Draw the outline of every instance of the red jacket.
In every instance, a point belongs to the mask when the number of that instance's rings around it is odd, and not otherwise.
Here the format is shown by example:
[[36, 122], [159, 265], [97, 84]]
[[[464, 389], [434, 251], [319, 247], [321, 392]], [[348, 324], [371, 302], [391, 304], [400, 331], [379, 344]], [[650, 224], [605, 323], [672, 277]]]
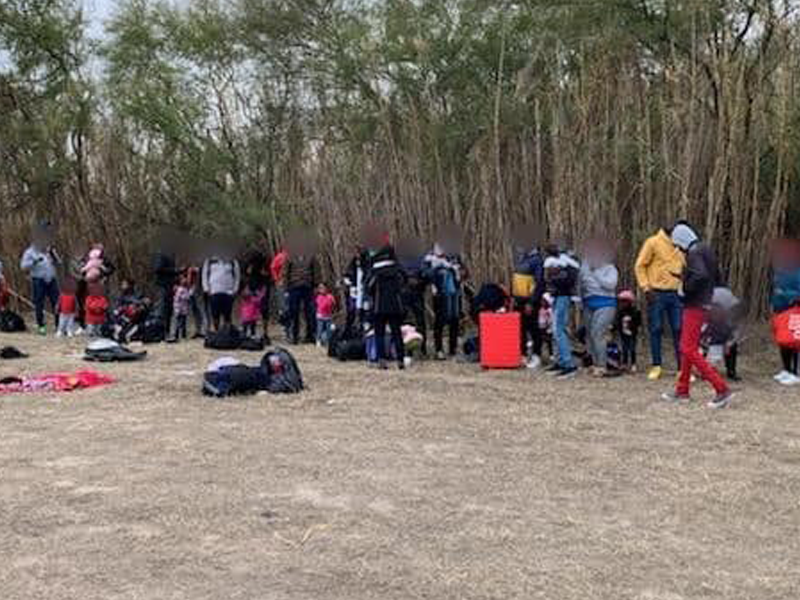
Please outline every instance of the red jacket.
[[59, 296], [58, 307], [58, 313], [66, 315], [75, 315], [77, 312], [77, 300], [75, 294], [63, 293]]
[[110, 305], [108, 299], [103, 296], [87, 296], [85, 303], [85, 320], [88, 325], [101, 325], [105, 323], [106, 319], [106, 313]]
[[283, 281], [284, 268], [289, 256], [288, 252], [283, 248], [280, 252], [275, 255], [270, 264], [270, 270], [272, 278], [276, 285], [280, 285]]

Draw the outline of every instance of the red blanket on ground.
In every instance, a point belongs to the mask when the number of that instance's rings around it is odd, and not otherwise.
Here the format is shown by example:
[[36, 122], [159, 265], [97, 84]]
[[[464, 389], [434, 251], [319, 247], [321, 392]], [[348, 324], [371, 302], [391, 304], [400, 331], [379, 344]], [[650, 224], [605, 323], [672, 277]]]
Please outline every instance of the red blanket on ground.
[[80, 371], [74, 374], [64, 373], [59, 373], [8, 380], [0, 385], [0, 395], [7, 394], [29, 392], [65, 392], [110, 384], [114, 382], [113, 378], [93, 371]]

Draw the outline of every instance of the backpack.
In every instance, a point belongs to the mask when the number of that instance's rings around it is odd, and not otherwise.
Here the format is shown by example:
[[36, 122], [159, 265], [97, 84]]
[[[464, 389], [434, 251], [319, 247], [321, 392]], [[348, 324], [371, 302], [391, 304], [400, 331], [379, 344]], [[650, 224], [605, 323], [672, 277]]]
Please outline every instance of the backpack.
[[23, 318], [20, 315], [8, 309], [0, 312], [0, 332], [9, 333], [25, 332], [27, 328]]
[[301, 372], [294, 357], [287, 349], [277, 348], [264, 355], [261, 362], [261, 369], [265, 372], [268, 379], [266, 390], [275, 394], [290, 394], [299, 393], [305, 388]]
[[254, 394], [260, 391], [268, 390], [269, 377], [262, 367], [251, 367], [244, 365], [230, 365], [215, 371], [209, 371], [204, 374], [202, 390], [204, 395], [219, 398], [242, 395]]
[[233, 325], [226, 325], [216, 332], [209, 332], [206, 336], [204, 346], [209, 349], [218, 350], [236, 350], [241, 348], [243, 340], [241, 332]]
[[773, 317], [772, 322], [773, 333], [776, 344], [781, 348], [795, 351], [800, 350], [800, 307], [794, 307], [777, 314]]
[[328, 348], [328, 357], [343, 361], [362, 361], [366, 359], [366, 348], [365, 343], [362, 337], [357, 335], [349, 335], [345, 329], [335, 329], [330, 337]]
[[139, 341], [145, 344], [153, 344], [163, 342], [165, 338], [165, 328], [162, 320], [155, 316], [151, 316], [144, 321], [140, 326], [134, 326], [135, 328], [130, 336], [130, 341]]

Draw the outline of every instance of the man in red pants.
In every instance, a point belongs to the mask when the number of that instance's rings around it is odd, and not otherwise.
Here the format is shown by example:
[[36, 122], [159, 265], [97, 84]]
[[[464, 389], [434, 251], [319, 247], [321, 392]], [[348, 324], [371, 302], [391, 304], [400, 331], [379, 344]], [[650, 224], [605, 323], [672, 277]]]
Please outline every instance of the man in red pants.
[[714, 289], [721, 281], [717, 260], [713, 250], [707, 245], [701, 242], [697, 233], [686, 222], [679, 222], [672, 232], [672, 242], [686, 254], [686, 264], [683, 274], [683, 299], [684, 305], [680, 344], [681, 361], [679, 378], [674, 392], [662, 395], [664, 399], [672, 402], [689, 399], [691, 377], [693, 369], [697, 371], [703, 379], [712, 385], [717, 396], [707, 405], [711, 408], [718, 409], [728, 407], [733, 395], [723, 378], [705, 359], [700, 351], [700, 344], [702, 329], [707, 317], [707, 308], [712, 300]]

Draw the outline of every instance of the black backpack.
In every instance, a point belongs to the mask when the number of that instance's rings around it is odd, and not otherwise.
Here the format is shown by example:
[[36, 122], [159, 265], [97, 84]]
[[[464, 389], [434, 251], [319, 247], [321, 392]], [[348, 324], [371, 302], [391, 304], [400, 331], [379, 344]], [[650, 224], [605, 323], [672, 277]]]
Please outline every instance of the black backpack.
[[241, 348], [244, 339], [240, 331], [234, 325], [226, 325], [216, 332], [209, 332], [206, 336], [204, 344], [206, 348], [216, 350], [237, 350]]
[[[165, 338], [165, 328], [162, 320], [156, 316], [150, 316], [140, 325], [134, 326], [135, 330], [129, 337], [131, 341], [139, 341], [145, 344], [154, 344], [163, 342]], [[127, 337], [127, 333], [122, 337]]]
[[0, 332], [9, 333], [25, 332], [27, 328], [24, 319], [16, 313], [8, 309], [0, 312]]
[[328, 357], [343, 361], [362, 361], [366, 360], [366, 345], [363, 339], [360, 335], [350, 335], [346, 329], [335, 329], [332, 334], [328, 346]]
[[268, 380], [266, 389], [271, 393], [278, 394], [290, 394], [299, 393], [305, 388], [301, 372], [294, 357], [287, 349], [277, 348], [264, 355], [261, 362], [261, 368], [267, 374]]

